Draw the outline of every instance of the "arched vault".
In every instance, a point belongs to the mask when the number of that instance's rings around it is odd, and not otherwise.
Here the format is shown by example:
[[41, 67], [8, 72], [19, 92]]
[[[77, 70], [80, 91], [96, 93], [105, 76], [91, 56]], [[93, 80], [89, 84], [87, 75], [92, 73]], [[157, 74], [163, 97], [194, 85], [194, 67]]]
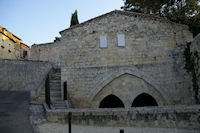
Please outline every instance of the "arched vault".
[[126, 73], [115, 78], [99, 90], [96, 94], [91, 101], [92, 105], [92, 108], [98, 108], [99, 104], [106, 96], [110, 95], [114, 95], [121, 99], [125, 106], [126, 107], [131, 107], [133, 100], [140, 94], [145, 93], [150, 95], [155, 98], [156, 102], [157, 100], [158, 105], [162, 105], [166, 104], [166, 101], [159, 91], [149, 83], [143, 79], [134, 75], [133, 75]]

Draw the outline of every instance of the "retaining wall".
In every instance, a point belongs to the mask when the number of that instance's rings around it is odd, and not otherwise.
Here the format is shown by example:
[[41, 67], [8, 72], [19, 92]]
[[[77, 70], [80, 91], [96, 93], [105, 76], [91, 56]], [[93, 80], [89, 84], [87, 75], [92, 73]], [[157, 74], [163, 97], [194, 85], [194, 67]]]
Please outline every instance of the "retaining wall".
[[39, 83], [42, 76], [44, 74], [48, 67], [52, 65], [52, 64], [48, 62], [36, 61], [29, 61], [15, 60], [11, 60], [1, 59], [0, 62], [0, 85], [0, 90], [29, 90], [36, 89], [34, 88], [38, 85], [36, 84]]

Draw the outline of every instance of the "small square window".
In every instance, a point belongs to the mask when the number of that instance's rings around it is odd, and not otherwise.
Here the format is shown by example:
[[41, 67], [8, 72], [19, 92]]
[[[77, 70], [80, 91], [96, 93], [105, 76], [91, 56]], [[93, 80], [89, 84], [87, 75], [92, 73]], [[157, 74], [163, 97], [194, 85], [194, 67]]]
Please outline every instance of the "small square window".
[[23, 58], [26, 58], [28, 54], [28, 52], [24, 50], [23, 53]]
[[124, 34], [118, 34], [117, 36], [118, 42], [118, 46], [124, 47], [125, 45], [125, 38]]
[[2, 38], [1, 42], [1, 46], [4, 46], [4, 40]]
[[8, 44], [8, 50], [11, 50], [11, 44]]
[[120, 133], [124, 133], [124, 129], [120, 129]]
[[100, 48], [106, 48], [107, 46], [107, 37], [105, 36], [100, 36]]

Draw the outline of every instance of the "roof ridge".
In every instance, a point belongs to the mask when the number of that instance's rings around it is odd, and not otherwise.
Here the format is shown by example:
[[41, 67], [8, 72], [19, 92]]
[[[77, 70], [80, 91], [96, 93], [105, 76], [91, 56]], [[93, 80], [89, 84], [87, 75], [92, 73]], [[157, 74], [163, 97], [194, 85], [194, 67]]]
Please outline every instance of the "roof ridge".
[[106, 13], [96, 17], [90, 19], [83, 22], [79, 24], [77, 24], [73, 26], [63, 30], [58, 33], [60, 33], [64, 32], [64, 31], [72, 29], [80, 26], [84, 24], [97, 19], [98, 18], [100, 18], [113, 12], [117, 10], [113, 10], [113, 11]]
[[160, 19], [159, 20], [174, 24], [180, 25], [184, 25], [183, 24], [179, 24], [166, 19], [162, 17], [156, 16], [154, 15], [141, 13], [128, 11], [116, 10], [111, 11], [109, 12], [98, 16], [90, 19], [81, 23], [68, 28], [63, 30], [59, 32], [61, 34], [65, 31], [73, 29], [81, 26], [92, 21], [103, 17], [108, 15], [112, 13], [119, 13], [129, 15], [138, 15], [142, 16], [149, 17], [156, 19]]

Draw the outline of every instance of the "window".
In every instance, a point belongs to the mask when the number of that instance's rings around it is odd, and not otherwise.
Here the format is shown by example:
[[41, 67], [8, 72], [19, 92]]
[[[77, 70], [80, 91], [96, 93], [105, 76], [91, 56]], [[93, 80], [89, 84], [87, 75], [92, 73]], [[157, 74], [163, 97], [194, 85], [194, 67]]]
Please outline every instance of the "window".
[[11, 52], [11, 44], [8, 44], [8, 51]]
[[124, 133], [124, 129], [120, 129], [120, 133]]
[[8, 44], [8, 50], [11, 50], [11, 46], [12, 45]]
[[118, 46], [124, 47], [125, 45], [125, 38], [124, 34], [118, 34], [117, 36], [118, 42]]
[[100, 48], [106, 48], [107, 46], [107, 37], [105, 36], [100, 36]]
[[4, 48], [4, 40], [2, 38], [1, 43], [1, 47]]
[[28, 52], [24, 50], [23, 53], [23, 58], [27, 58], [26, 57], [28, 54]]

